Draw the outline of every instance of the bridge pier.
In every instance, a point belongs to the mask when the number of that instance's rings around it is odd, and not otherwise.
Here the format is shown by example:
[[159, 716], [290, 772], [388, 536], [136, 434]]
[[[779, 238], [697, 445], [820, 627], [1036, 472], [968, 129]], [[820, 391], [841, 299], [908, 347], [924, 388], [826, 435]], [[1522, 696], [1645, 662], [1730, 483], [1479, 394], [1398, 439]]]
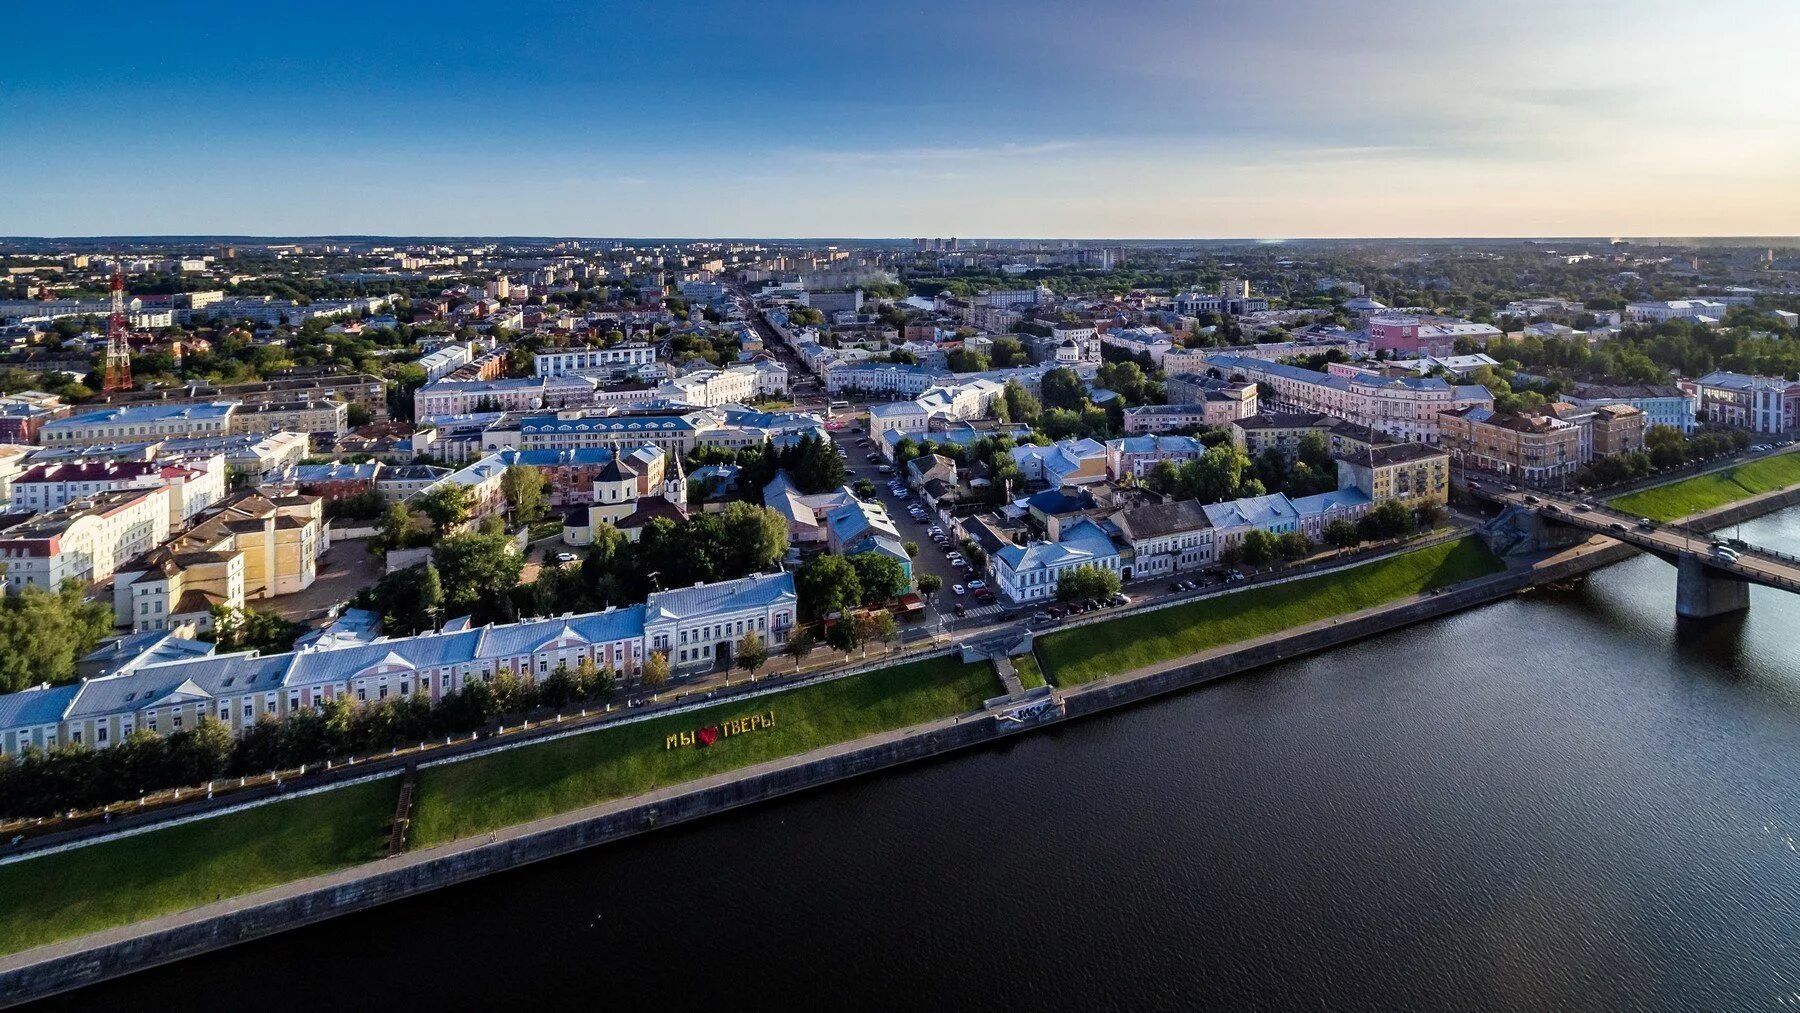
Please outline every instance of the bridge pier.
[[1678, 572], [1676, 610], [1679, 617], [1692, 619], [1708, 618], [1732, 612], [1746, 610], [1749, 606], [1749, 583], [1708, 565], [1696, 553], [1683, 553], [1677, 563]]

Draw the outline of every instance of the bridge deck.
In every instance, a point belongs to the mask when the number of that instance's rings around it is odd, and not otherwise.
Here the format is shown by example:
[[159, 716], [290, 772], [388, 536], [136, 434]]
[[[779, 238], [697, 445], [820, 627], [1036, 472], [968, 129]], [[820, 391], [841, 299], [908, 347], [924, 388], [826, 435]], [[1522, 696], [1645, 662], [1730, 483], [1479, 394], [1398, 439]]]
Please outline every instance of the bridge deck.
[[1688, 554], [1697, 557], [1709, 568], [1749, 582], [1800, 593], [1800, 557], [1752, 545], [1730, 547], [1736, 559], [1720, 555], [1715, 549], [1718, 537], [1688, 529], [1678, 524], [1658, 525], [1596, 503], [1587, 503], [1537, 491], [1481, 489], [1478, 494], [1492, 501], [1535, 510], [1545, 520], [1586, 530], [1618, 540], [1673, 562]]

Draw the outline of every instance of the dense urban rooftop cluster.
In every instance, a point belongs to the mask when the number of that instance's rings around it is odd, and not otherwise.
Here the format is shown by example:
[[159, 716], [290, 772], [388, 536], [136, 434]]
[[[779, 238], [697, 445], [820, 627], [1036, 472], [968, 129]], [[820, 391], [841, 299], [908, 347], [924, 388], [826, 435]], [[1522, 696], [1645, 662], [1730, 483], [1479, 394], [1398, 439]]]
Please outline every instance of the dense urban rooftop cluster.
[[[0, 548], [9, 614], [69, 635], [31, 635], [24, 620], [0, 626], [1, 752], [111, 743], [216, 719], [238, 731], [336, 698], [441, 697], [502, 673], [530, 681], [582, 662], [633, 680], [694, 675], [793, 636], [852, 642], [880, 624], [1114, 592], [1150, 580], [1295, 559], [1436, 523], [1469, 475], [1540, 484], [1606, 484], [1706, 453], [1721, 439], [1783, 439], [1800, 427], [1800, 261], [1790, 251], [1617, 242], [1310, 244], [994, 242], [949, 238], [861, 244], [549, 242], [25, 243], [0, 254]], [[315, 591], [327, 567], [360, 573], [333, 599]]]

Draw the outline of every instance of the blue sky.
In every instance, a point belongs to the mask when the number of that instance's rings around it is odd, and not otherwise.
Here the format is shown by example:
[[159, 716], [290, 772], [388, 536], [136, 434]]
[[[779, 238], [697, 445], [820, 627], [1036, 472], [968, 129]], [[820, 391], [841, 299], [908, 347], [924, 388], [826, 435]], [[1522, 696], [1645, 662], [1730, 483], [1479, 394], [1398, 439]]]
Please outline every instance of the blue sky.
[[6, 12], [9, 58], [0, 65], [0, 234], [291, 233], [866, 236], [1246, 236], [1800, 233], [1800, 67], [1779, 48], [1800, 35], [1800, 4], [1789, 0], [1518, 2], [1064, 2], [468, 3], [166, 2], [160, 4], [28, 5]]

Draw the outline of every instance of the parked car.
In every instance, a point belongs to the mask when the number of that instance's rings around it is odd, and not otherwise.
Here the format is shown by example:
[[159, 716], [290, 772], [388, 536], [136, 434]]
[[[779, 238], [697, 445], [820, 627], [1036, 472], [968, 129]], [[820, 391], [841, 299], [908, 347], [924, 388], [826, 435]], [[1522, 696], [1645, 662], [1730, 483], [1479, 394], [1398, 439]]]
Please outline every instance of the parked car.
[[555, 561], [559, 564], [565, 564], [575, 562], [578, 558], [574, 552], [558, 552], [555, 556]]
[[1131, 604], [1131, 598], [1123, 593], [1114, 593], [1108, 600], [1108, 604], [1117, 607], [1125, 606]]
[[877, 468], [879, 473], [886, 474], [892, 473], [894, 469], [891, 465], [883, 464]]
[[997, 596], [993, 590], [989, 589], [985, 589], [975, 593], [975, 597], [984, 603], [989, 603], [995, 600]]
[[959, 584], [953, 584], [951, 589], [954, 595], [961, 596], [966, 593], [966, 589], [963, 584], [957, 583]]
[[968, 587], [971, 591], [978, 591], [986, 588], [985, 580], [977, 579], [969, 582]]

